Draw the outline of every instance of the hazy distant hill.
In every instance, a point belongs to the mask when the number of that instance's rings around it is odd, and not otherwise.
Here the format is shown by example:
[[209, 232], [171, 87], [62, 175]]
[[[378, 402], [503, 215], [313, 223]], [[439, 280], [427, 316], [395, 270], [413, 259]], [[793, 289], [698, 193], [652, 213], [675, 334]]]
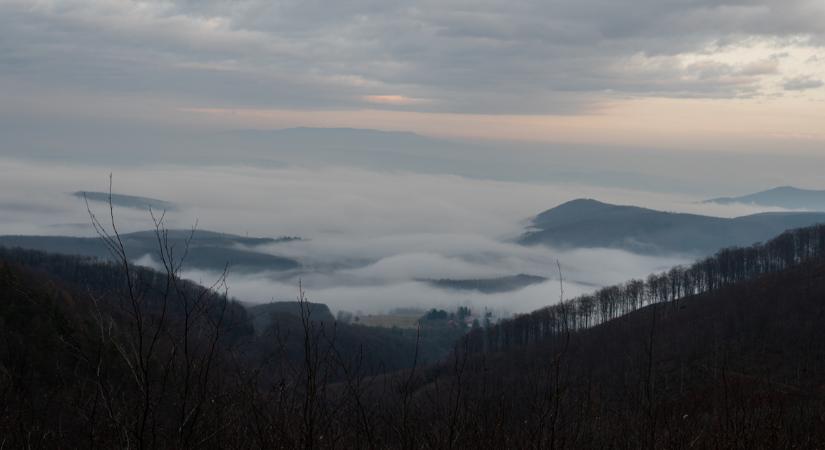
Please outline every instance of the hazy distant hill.
[[105, 192], [83, 191], [79, 191], [72, 194], [76, 197], [90, 201], [107, 203], [111, 200], [112, 205], [122, 207], [146, 210], [151, 209], [161, 211], [172, 211], [178, 208], [176, 205], [167, 201], [138, 196], [118, 194], [110, 194]]
[[[299, 268], [299, 262], [292, 259], [255, 251], [245, 248], [297, 239], [289, 237], [277, 238], [251, 238], [202, 230], [198, 230], [194, 234], [186, 260], [186, 268], [222, 270], [228, 262], [235, 269], [277, 270], [281, 271]], [[62, 236], [0, 236], [0, 246], [15, 247], [72, 255], [90, 256], [107, 260], [111, 255], [100, 239]], [[158, 252], [158, 242], [152, 230], [121, 235], [129, 257], [134, 260], [147, 255], [155, 256]], [[170, 230], [168, 236], [170, 244], [182, 251], [184, 243], [192, 231], [186, 230]]]
[[[257, 160], [262, 163], [343, 165], [376, 169], [398, 169], [428, 172], [443, 172], [445, 166], [450, 167], [459, 165], [453, 160], [456, 154], [468, 153], [465, 145], [445, 140], [431, 138], [408, 132], [394, 132], [364, 129], [342, 128], [310, 128], [300, 127], [274, 130], [235, 130], [211, 135], [207, 146], [222, 149], [230, 148], [244, 158]], [[454, 156], [445, 157], [446, 153]], [[466, 165], [473, 166], [471, 161]]]
[[541, 213], [533, 219], [531, 229], [521, 236], [519, 242], [526, 245], [541, 244], [564, 248], [584, 247], [589, 248], [614, 248], [649, 254], [671, 253], [675, 252], [704, 255], [713, 253], [721, 248], [731, 246], [745, 246], [771, 238], [785, 230], [825, 222], [825, 213], [802, 212], [786, 213], [763, 213], [730, 219], [690, 214], [663, 212], [639, 207], [612, 205], [589, 199], [578, 199]]
[[510, 292], [522, 289], [528, 286], [541, 283], [547, 280], [545, 277], [523, 274], [493, 278], [475, 279], [449, 279], [423, 280], [431, 285], [440, 288], [454, 290], [471, 290], [486, 293], [497, 293]]
[[752, 194], [739, 197], [724, 197], [707, 200], [705, 203], [713, 203], [724, 204], [739, 203], [790, 209], [802, 209], [816, 211], [825, 211], [825, 190], [813, 190], [801, 189], [789, 186], [784, 186]]

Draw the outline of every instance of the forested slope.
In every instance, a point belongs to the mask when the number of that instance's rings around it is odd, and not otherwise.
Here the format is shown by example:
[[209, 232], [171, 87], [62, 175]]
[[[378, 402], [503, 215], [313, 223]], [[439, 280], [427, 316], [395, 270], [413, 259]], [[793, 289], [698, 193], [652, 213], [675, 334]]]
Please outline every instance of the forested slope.
[[[422, 374], [415, 387], [416, 414], [421, 414], [419, 425], [439, 438], [451, 431], [465, 442], [475, 442], [484, 448], [822, 448], [825, 440], [825, 264], [805, 263], [794, 267], [729, 285], [707, 293], [687, 297], [676, 303], [652, 304], [602, 324], [505, 351], [482, 354], [459, 353], [454, 363]], [[437, 414], [446, 412], [451, 419], [440, 420]], [[442, 394], [433, 395], [439, 384]]]
[[460, 330], [392, 330], [334, 323], [328, 316], [310, 317], [305, 299], [291, 313], [274, 313], [258, 321], [266, 328], [257, 336], [247, 310], [223, 293], [220, 279], [211, 287], [200, 286], [166, 273], [87, 258], [0, 247], [0, 434], [9, 448], [99, 447], [124, 446], [176, 448], [199, 447], [202, 438], [220, 447], [226, 436], [216, 436], [226, 424], [248, 420], [258, 398], [277, 385], [283, 414], [299, 417], [307, 387], [302, 382], [310, 372], [324, 386], [357, 374], [361, 377], [402, 369], [416, 363], [434, 362], [452, 349], [452, 343], [464, 333]]
[[548, 307], [504, 321], [471, 337], [474, 351], [491, 351], [504, 350], [583, 329], [611, 320], [648, 305], [675, 302], [687, 296], [714, 291], [733, 284], [753, 279], [764, 274], [776, 273], [799, 265], [825, 261], [825, 225], [816, 225], [809, 227], [789, 230], [766, 242], [746, 247], [734, 247], [722, 249], [712, 256], [700, 260], [688, 266], [677, 266], [666, 272], [651, 275], [645, 280], [630, 280], [622, 284], [605, 287], [593, 293], [562, 301]]
[[825, 213], [805, 212], [764, 213], [732, 218], [715, 217], [692, 214], [666, 212], [632, 206], [609, 204], [590, 199], [578, 199], [563, 204], [539, 214], [532, 219], [530, 228], [520, 237], [519, 242], [526, 245], [540, 244], [560, 248], [615, 248], [643, 254], [668, 254], [679, 253], [703, 257], [714, 253], [721, 248], [733, 246], [747, 246], [770, 239], [788, 229], [811, 226], [825, 222]]

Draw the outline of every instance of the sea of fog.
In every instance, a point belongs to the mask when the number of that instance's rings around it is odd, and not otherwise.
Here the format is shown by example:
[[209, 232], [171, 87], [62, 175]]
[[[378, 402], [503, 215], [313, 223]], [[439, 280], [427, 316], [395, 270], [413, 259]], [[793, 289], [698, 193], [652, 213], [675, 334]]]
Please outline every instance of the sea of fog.
[[[561, 251], [543, 247], [525, 247], [512, 243], [533, 215], [575, 198], [594, 198], [606, 202], [644, 206], [656, 209], [730, 217], [762, 211], [743, 205], [708, 205], [693, 197], [565, 183], [519, 183], [466, 178], [457, 176], [369, 170], [350, 167], [158, 166], [110, 168], [0, 159], [0, 234], [94, 236], [84, 201], [71, 195], [78, 190], [107, 191], [111, 172], [114, 192], [162, 199], [178, 206], [165, 217], [169, 228], [188, 228], [196, 224], [200, 229], [260, 237], [299, 236], [304, 240], [262, 246], [255, 249], [300, 260], [303, 269], [290, 273], [229, 271], [230, 295], [249, 303], [294, 299], [300, 279], [311, 300], [325, 303], [335, 310], [371, 313], [386, 312], [398, 307], [453, 307], [464, 305], [508, 313], [529, 311], [559, 301], [562, 286], [565, 298], [690, 261], [686, 255], [644, 256], [611, 249], [578, 249]], [[438, 289], [420, 280], [445, 278], [474, 279], [522, 274], [545, 276], [549, 281], [513, 292], [494, 294]], [[120, 232], [150, 229], [153, 223], [147, 211], [125, 208], [114, 209]], [[215, 279], [216, 274], [186, 269], [183, 276], [206, 284]], [[105, 204], [91, 203], [99, 215], [109, 214]], [[153, 257], [143, 257], [140, 264], [155, 265]], [[564, 280], [559, 284], [558, 263]]]

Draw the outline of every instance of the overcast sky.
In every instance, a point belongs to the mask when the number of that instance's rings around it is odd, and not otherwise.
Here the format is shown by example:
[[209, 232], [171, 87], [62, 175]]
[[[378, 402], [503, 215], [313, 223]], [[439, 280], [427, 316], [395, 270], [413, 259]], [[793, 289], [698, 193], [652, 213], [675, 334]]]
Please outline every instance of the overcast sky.
[[335, 0], [182, 0], [137, 2], [117, 0], [1, 0], [0, 5], [0, 118], [16, 127], [43, 124], [68, 126], [80, 122], [146, 125], [191, 129], [276, 128], [295, 126], [343, 126], [414, 131], [439, 136], [630, 145], [667, 149], [695, 149], [776, 152], [815, 152], [825, 140], [825, 3], [820, 0]]

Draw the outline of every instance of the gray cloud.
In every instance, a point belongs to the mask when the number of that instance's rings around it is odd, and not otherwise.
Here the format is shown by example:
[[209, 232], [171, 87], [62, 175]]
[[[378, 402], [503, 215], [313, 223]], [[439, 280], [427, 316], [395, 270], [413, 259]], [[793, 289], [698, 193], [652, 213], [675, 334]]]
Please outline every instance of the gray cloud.
[[31, 83], [33, 96], [43, 86], [112, 96], [129, 94], [173, 97], [190, 105], [247, 106], [279, 108], [348, 108], [372, 105], [365, 99], [371, 95], [397, 95], [416, 100], [371, 106], [413, 110], [500, 113], [571, 113], [592, 107], [595, 101], [611, 95], [725, 98], [759, 95], [761, 77], [777, 72], [776, 64], [759, 60], [736, 65], [714, 63], [712, 52], [704, 63], [682, 64], [678, 55], [727, 47], [762, 37], [782, 48], [784, 40], [820, 42], [825, 34], [825, 8], [816, 0], [702, 0], [689, 2], [672, 0], [503, 1], [429, 0], [407, 1], [344, 0], [333, 2], [281, 0], [116, 2], [107, 0], [30, 1], [10, 0], [0, 5], [0, 85], [19, 79]]
[[799, 77], [786, 80], [783, 85], [784, 89], [788, 91], [801, 91], [820, 88], [825, 84], [822, 80], [817, 79], [805, 76], [801, 76], [803, 77]]

